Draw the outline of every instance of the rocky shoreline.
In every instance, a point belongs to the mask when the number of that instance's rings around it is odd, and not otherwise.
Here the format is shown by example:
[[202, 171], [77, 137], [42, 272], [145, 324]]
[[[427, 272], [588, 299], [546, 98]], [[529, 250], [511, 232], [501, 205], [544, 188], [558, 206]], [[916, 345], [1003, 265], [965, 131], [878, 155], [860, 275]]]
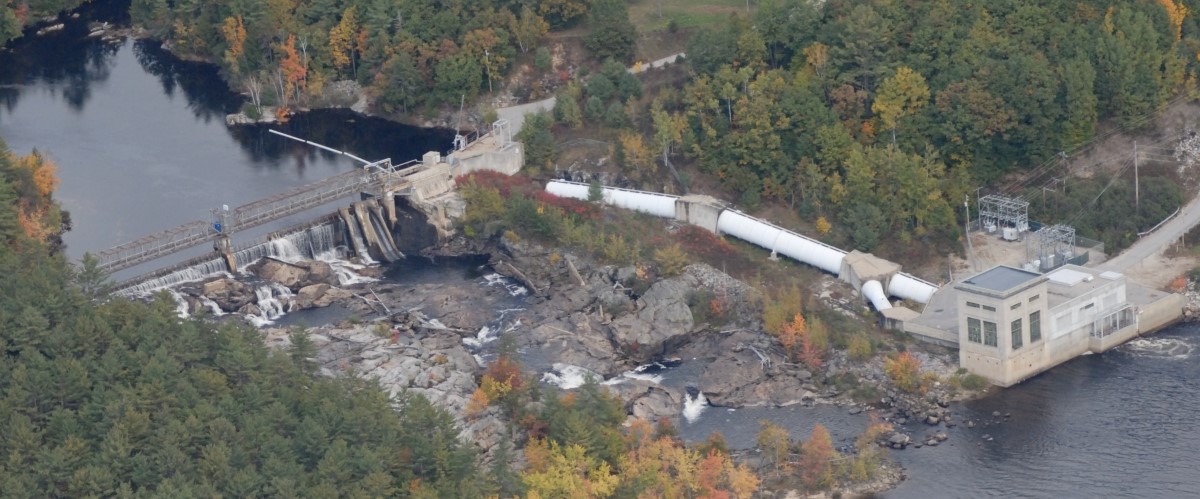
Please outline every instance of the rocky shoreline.
[[[252, 285], [225, 276], [179, 289], [190, 311], [214, 311], [261, 315], [272, 305], [288, 312], [336, 305], [349, 309], [350, 319], [309, 329], [323, 374], [373, 377], [392, 394], [405, 390], [421, 394], [454, 414], [466, 438], [488, 452], [507, 436], [504, 422], [495, 411], [467, 416], [466, 407], [487, 362], [487, 346], [503, 329], [518, 331], [513, 337], [529, 368], [548, 378], [565, 375], [562, 370], [595, 375], [622, 397], [631, 418], [680, 420], [690, 392], [702, 392], [711, 406], [728, 408], [830, 405], [843, 408], [851, 415], [867, 412], [896, 427], [877, 443], [896, 450], [939, 445], [949, 437], [943, 429], [971, 423], [958, 421], [949, 404], [957, 399], [941, 385], [920, 396], [896, 391], [884, 373], [880, 355], [866, 363], [850, 361], [843, 352], [835, 352], [821, 374], [789, 361], [776, 339], [762, 332], [757, 290], [705, 264], [692, 264], [679, 276], [657, 278], [636, 267], [603, 266], [559, 250], [502, 238], [489, 244], [458, 237], [426, 253], [432, 259], [488, 254], [485, 267], [498, 286], [481, 286], [479, 280], [412, 284], [387, 280], [341, 286], [336, 272], [327, 262], [265, 259], [249, 269], [256, 277], [288, 292], [261, 293]], [[676, 358], [693, 359], [699, 373], [684, 386], [667, 386], [634, 370]], [[730, 321], [718, 327], [697, 321], [690, 304], [695, 289], [721, 290]], [[834, 378], [849, 373], [881, 395], [879, 400], [864, 405], [838, 386]], [[927, 369], [950, 375], [954, 366], [941, 355], [913, 351]], [[262, 330], [270, 347], [287, 347], [290, 328], [267, 327]], [[891, 464], [888, 486], [867, 490], [886, 490], [904, 477], [899, 467]], [[382, 269], [368, 267], [359, 272], [377, 278]]]

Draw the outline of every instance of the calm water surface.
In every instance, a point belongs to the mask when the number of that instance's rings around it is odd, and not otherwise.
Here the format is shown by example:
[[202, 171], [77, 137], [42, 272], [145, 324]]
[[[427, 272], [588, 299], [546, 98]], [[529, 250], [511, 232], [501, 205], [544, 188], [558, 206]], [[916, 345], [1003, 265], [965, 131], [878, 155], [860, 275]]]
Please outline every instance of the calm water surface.
[[[76, 259], [86, 251], [97, 251], [193, 220], [210, 218], [210, 210], [225, 204], [233, 207], [354, 168], [352, 160], [268, 134], [266, 126], [228, 128], [223, 117], [239, 108], [242, 100], [220, 81], [213, 66], [177, 61], [151, 41], [126, 41], [114, 44], [86, 38], [86, 26], [76, 21], [59, 33], [29, 40], [0, 55], [0, 135], [17, 154], [25, 154], [36, 148], [57, 162], [62, 183], [55, 195], [72, 216], [73, 230], [65, 235], [69, 256]], [[408, 127], [343, 111], [320, 111], [300, 116], [277, 128], [372, 160], [390, 157], [397, 163], [416, 158], [428, 150], [449, 150], [454, 132]], [[303, 215], [274, 224], [273, 229], [303, 220]]]

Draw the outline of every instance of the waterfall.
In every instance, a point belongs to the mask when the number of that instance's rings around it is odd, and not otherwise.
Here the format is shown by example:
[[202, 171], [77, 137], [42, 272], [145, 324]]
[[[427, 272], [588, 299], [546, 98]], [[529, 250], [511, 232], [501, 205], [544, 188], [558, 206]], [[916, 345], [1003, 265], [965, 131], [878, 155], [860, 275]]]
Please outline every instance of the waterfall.
[[189, 317], [189, 306], [183, 295], [173, 290], [169, 290], [169, 294], [176, 303], [176, 312], [179, 317], [185, 319]]
[[272, 324], [290, 310], [292, 303], [291, 299], [294, 295], [289, 288], [274, 282], [260, 285], [255, 289], [256, 303], [262, 315], [247, 314], [246, 318], [257, 327]]
[[[330, 264], [342, 285], [375, 281], [357, 274], [353, 271], [365, 267], [348, 262], [343, 259], [349, 251], [337, 245], [336, 219], [331, 221], [292, 232], [265, 242], [235, 250], [234, 257], [241, 270], [267, 256], [291, 263], [307, 259], [321, 260]], [[203, 281], [218, 276], [231, 277], [224, 259], [219, 256], [209, 259], [184, 263], [182, 267], [159, 276], [144, 280], [117, 292], [120, 296], [135, 297], [148, 296], [156, 291], [173, 287], [183, 283]], [[367, 256], [365, 262], [375, 263]]]
[[687, 394], [682, 413], [685, 420], [689, 423], [694, 422], [704, 411], [708, 404], [707, 400], [702, 391], [697, 391], [694, 397], [690, 389]]
[[376, 263], [371, 257], [359, 226], [344, 207], [338, 211], [348, 232], [356, 255], [366, 264]]
[[218, 257], [210, 260], [206, 260], [196, 264], [170, 272], [161, 276], [148, 279], [118, 291], [117, 295], [128, 297], [145, 297], [157, 291], [175, 286], [183, 283], [200, 281], [219, 275], [230, 275], [224, 259]]
[[367, 214], [367, 218], [371, 224], [379, 244], [381, 252], [388, 262], [396, 261], [405, 257], [395, 247], [389, 231], [384, 223], [374, 211], [368, 210]]
[[388, 246], [390, 250], [401, 258], [405, 258], [404, 252], [400, 251], [393, 234], [391, 227], [388, 223], [383, 211], [378, 202], [374, 202], [370, 207], [372, 215], [373, 213], [372, 222], [375, 225], [377, 234], [381, 240], [381, 244]]
[[203, 306], [207, 308], [213, 316], [222, 316], [226, 314], [220, 307], [216, 302], [204, 295], [199, 295], [198, 298]]

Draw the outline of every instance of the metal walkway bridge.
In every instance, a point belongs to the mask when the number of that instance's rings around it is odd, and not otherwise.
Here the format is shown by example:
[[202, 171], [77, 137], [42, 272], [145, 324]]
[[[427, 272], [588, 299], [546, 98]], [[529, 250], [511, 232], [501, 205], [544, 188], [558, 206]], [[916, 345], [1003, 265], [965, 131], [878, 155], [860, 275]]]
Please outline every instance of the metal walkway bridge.
[[437, 179], [435, 170], [445, 157], [453, 163], [455, 155], [481, 144], [485, 147], [494, 142], [502, 151], [511, 144], [512, 138], [509, 120], [499, 119], [486, 132], [455, 136], [454, 149], [444, 156], [431, 152], [421, 160], [413, 160], [394, 166], [389, 159], [371, 162], [342, 151], [273, 130], [269, 132], [348, 157], [363, 164], [360, 168], [337, 175], [229, 210], [227, 206], [212, 210], [212, 221], [197, 220], [102, 251], [95, 255], [100, 269], [110, 273], [122, 270], [210, 241], [217, 243], [214, 249], [228, 253], [232, 249], [229, 239], [231, 234], [259, 226], [362, 192], [390, 192], [401, 195], [421, 195], [417, 192]]
[[414, 161], [395, 167], [386, 159], [343, 173], [229, 210], [227, 206], [213, 211], [213, 221], [196, 220], [100, 252], [96, 255], [99, 269], [109, 272], [115, 272], [143, 263], [210, 241], [214, 241], [240, 231], [263, 225], [300, 212], [358, 193], [386, 186], [392, 188], [402, 186], [404, 177], [428, 166]]

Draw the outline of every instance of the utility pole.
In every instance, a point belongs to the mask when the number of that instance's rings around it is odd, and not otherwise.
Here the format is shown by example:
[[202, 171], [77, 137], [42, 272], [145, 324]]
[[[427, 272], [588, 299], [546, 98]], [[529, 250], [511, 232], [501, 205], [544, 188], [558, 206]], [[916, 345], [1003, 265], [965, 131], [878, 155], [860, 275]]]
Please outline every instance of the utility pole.
[[1134, 157], [1135, 179], [1135, 210], [1140, 208], [1140, 200], [1139, 177], [1139, 159], [1137, 143], [1135, 140], [1134, 144]]
[[984, 188], [984, 186], [980, 186], [975, 189], [977, 204], [977, 206], [981, 206], [980, 190]]
[[971, 236], [969, 230], [970, 221], [969, 204], [969, 195], [964, 194], [964, 208], [966, 215], [965, 229], [964, 236], [967, 243], [968, 255], [968, 259], [975, 270], [978, 271], [978, 263], [975, 257], [971, 240]]
[[487, 75], [489, 86], [489, 94], [493, 93], [492, 84], [492, 79], [490, 70], [489, 55], [489, 51], [485, 48], [485, 67], [487, 71]]

